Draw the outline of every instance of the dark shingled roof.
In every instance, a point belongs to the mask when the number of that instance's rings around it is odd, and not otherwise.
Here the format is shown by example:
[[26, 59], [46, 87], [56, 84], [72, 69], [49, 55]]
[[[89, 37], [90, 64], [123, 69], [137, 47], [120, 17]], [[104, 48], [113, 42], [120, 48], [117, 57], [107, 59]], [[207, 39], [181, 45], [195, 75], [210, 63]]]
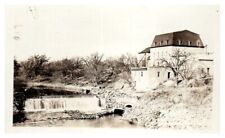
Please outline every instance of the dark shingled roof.
[[147, 53], [150, 53], [150, 47], [146, 48], [142, 51], [138, 53], [140, 54]]
[[151, 47], [152, 47], [169, 46], [173, 45], [174, 46], [181, 46], [200, 47], [204, 47], [203, 43], [199, 35], [200, 34], [197, 34], [188, 30], [182, 30], [184, 31], [180, 31], [169, 33], [158, 35], [156, 35], [152, 43]]
[[187, 47], [193, 47], [200, 48], [204, 48], [203, 42], [202, 41], [199, 35], [199, 34], [192, 32], [188, 30], [182, 30], [184, 31], [180, 31], [168, 33], [164, 34], [156, 35], [151, 45], [151, 47], [149, 47], [140, 52], [139, 54], [146, 53], [150, 53], [150, 49], [153, 48], [169, 46]]

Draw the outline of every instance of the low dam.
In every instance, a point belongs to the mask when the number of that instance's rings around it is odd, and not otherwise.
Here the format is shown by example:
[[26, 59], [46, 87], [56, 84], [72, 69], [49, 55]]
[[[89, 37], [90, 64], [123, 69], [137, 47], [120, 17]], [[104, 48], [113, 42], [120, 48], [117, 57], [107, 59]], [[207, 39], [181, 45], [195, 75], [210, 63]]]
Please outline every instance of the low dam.
[[122, 115], [125, 111], [122, 109], [109, 109], [111, 110], [106, 109], [105, 98], [101, 99], [97, 96], [93, 94], [89, 93], [82, 93], [70, 91], [65, 91], [56, 89], [44, 88], [29, 88], [25, 93], [26, 99], [24, 103], [24, 111], [26, 119], [22, 122], [14, 123], [14, 126], [62, 126], [85, 127], [136, 127], [135, 125], [131, 124], [127, 121], [122, 119]]
[[82, 112], [89, 113], [93, 113], [101, 111], [102, 107], [100, 105], [100, 99], [95, 96], [91, 95], [83, 95], [79, 96], [79, 95], [77, 96], [64, 97], [62, 96], [44, 96], [40, 98], [30, 98], [25, 101], [25, 111], [28, 112], [33, 111], [31, 112], [40, 111], [46, 111], [51, 112], [69, 110], [78, 110]]

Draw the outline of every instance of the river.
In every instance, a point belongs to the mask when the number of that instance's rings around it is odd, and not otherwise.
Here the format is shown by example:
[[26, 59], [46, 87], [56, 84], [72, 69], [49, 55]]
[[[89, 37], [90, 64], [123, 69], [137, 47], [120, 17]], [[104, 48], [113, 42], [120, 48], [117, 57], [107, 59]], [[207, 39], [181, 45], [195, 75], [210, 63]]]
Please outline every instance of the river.
[[107, 116], [92, 120], [76, 120], [56, 119], [52, 119], [40, 121], [34, 121], [28, 120], [22, 123], [17, 123], [13, 125], [15, 126], [32, 127], [82, 127], [101, 128], [133, 128], [137, 127], [136, 125], [132, 124], [131, 124], [127, 121], [122, 119], [122, 117], [117, 115], [109, 115], [111, 116]]
[[93, 114], [101, 112], [105, 110], [105, 106], [103, 101], [94, 95], [72, 95], [68, 96], [62, 95], [49, 95], [45, 96], [41, 96], [28, 98], [25, 102], [25, 115], [27, 119], [23, 122], [12, 124], [15, 126], [21, 126], [32, 127], [36, 126], [41, 127], [55, 127], [59, 126], [74, 127], [89, 127], [100, 128], [104, 127], [115, 128], [121, 127], [130, 128], [137, 127], [136, 125], [130, 124], [127, 120], [123, 120], [121, 116], [114, 114], [106, 116], [101, 117], [96, 119], [68, 119], [69, 115], [64, 111], [77, 111], [89, 114]]

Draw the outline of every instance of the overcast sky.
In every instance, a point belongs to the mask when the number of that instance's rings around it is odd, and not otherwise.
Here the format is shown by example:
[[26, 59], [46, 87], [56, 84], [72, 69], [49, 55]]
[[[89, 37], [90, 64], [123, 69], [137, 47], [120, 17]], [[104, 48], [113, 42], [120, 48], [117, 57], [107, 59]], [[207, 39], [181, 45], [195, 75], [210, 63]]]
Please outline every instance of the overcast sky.
[[14, 55], [19, 60], [23, 60], [35, 54], [45, 54], [53, 60], [62, 58], [80, 56], [87, 56], [95, 52], [103, 53], [107, 57], [117, 56], [128, 53], [136, 54], [145, 48], [150, 46], [153, 40], [155, 35], [165, 33], [187, 29], [199, 34], [203, 41], [204, 45], [208, 45], [208, 50], [213, 51], [214, 47], [219, 45], [219, 6], [183, 6], [179, 5], [175, 6], [125, 6], [81, 6], [77, 6], [15, 6], [7, 7], [6, 12], [6, 45], [14, 48]]

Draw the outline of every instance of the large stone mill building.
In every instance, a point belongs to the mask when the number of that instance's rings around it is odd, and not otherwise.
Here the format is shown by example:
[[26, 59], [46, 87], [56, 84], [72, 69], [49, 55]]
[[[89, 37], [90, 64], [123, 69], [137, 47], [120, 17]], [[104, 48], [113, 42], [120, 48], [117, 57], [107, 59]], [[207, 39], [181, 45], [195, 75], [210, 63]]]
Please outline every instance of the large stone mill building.
[[135, 88], [138, 90], [142, 90], [151, 89], [155, 87], [161, 82], [165, 81], [169, 79], [173, 79], [174, 75], [171, 69], [161, 66], [160, 63], [159, 59], [166, 58], [164, 59], [169, 58], [169, 57], [174, 51], [178, 49], [185, 52], [190, 53], [193, 58], [195, 62], [194, 66], [196, 66], [192, 68], [200, 68], [206, 72], [208, 73], [206, 74], [212, 75], [213, 73], [213, 53], [211, 53], [207, 52], [207, 48], [203, 43], [201, 39], [199, 34], [192, 32], [188, 30], [182, 30], [184, 31], [180, 31], [168, 33], [164, 34], [156, 35], [150, 47], [146, 48], [142, 51], [138, 53], [142, 55], [142, 59], [140, 63], [139, 67], [132, 68], [131, 72], [132, 78], [135, 84]]

